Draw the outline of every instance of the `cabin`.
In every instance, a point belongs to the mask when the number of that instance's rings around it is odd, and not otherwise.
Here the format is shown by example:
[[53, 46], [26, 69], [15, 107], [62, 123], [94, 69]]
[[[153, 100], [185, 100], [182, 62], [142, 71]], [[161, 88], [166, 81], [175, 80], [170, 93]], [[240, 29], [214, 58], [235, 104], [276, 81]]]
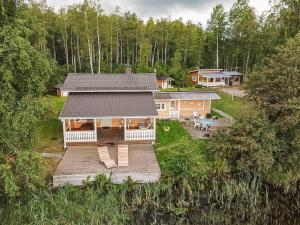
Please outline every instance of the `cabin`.
[[158, 77], [157, 78], [157, 84], [160, 89], [166, 89], [173, 88], [172, 83], [173, 80], [174, 82], [174, 79], [168, 76], [160, 76]]
[[157, 79], [155, 73], [142, 73], [134, 74], [127, 70], [122, 74], [69, 74], [61, 88], [61, 96], [68, 96], [59, 117], [62, 123], [64, 147], [66, 151], [53, 176], [53, 185], [58, 186], [66, 184], [80, 185], [88, 179], [92, 182], [98, 174], [104, 174], [116, 183], [121, 183], [129, 177], [136, 182], [148, 183], [158, 181], [161, 173], [154, 151], [153, 146], [156, 140], [156, 119], [169, 119], [192, 118], [194, 114], [205, 116], [210, 113], [212, 100], [221, 98], [214, 92], [160, 92], [157, 83]]
[[187, 80], [192, 83], [196, 85], [200, 85], [206, 87], [231, 86], [234, 85], [239, 85], [242, 83], [243, 75], [240, 73], [236, 71], [224, 71], [221, 69], [198, 69], [188, 72], [187, 76]]

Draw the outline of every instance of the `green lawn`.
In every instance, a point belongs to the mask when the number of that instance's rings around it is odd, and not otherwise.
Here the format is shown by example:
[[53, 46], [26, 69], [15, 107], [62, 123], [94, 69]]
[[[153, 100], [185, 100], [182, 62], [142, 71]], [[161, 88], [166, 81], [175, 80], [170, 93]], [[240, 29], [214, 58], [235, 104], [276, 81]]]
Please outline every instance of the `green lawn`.
[[[38, 135], [37, 136], [35, 145], [34, 150], [38, 152], [55, 153], [59, 153], [63, 152], [63, 137], [62, 130], [61, 126], [62, 126], [61, 122], [58, 117], [61, 110], [66, 99], [61, 97], [47, 96], [45, 99], [49, 106], [49, 111], [45, 117], [45, 118], [38, 122], [36, 126], [37, 126], [37, 131]], [[60, 160], [59, 158], [45, 158], [46, 170], [48, 176], [51, 177]]]
[[242, 98], [235, 96], [234, 95], [233, 99], [231, 95], [220, 92], [218, 92], [218, 94], [221, 98], [221, 100], [213, 100], [212, 103], [212, 108], [215, 108], [220, 110], [235, 118], [243, 113], [247, 108], [247, 107], [251, 107], [250, 103], [246, 100]]
[[[156, 137], [155, 152], [163, 174], [171, 173], [174, 172], [174, 167], [172, 167], [172, 164], [178, 165], [179, 167], [183, 160], [190, 160], [196, 162], [195, 165], [198, 171], [203, 174], [207, 175], [209, 168], [210, 163], [208, 159], [207, 148], [208, 140], [196, 140], [192, 139], [188, 133], [181, 125], [179, 121], [157, 120], [157, 126]], [[163, 130], [169, 126], [169, 131]], [[184, 154], [186, 153], [190, 154], [187, 156]], [[189, 159], [182, 159], [186, 157]]]
[[48, 113], [47, 114], [46, 118], [38, 122], [37, 125], [38, 135], [35, 147], [36, 150], [39, 151], [47, 150], [47, 152], [52, 151], [59, 150], [57, 151], [61, 150], [63, 141], [62, 137], [61, 122], [58, 117], [59, 117], [60, 110], [61, 110], [66, 99], [66, 98], [57, 97], [51, 96], [47, 96], [46, 99], [47, 103], [48, 103], [50, 108]]

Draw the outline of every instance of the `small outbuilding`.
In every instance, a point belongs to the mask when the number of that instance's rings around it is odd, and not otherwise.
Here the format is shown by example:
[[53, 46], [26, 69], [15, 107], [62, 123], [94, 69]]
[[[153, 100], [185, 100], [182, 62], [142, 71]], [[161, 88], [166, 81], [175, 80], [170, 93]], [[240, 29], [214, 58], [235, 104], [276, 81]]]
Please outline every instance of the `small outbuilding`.
[[63, 85], [63, 84], [60, 83], [54, 86], [54, 87], [56, 91], [56, 95], [60, 97], [64, 96], [63, 95], [61, 89]]
[[168, 76], [160, 76], [158, 77], [157, 78], [157, 84], [160, 89], [165, 89], [172, 88], [172, 82], [174, 79]]

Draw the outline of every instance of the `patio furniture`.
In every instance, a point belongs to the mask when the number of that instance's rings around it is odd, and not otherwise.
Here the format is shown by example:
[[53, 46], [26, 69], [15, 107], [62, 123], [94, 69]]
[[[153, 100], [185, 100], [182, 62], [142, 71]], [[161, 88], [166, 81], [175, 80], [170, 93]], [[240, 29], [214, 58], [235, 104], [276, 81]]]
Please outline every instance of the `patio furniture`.
[[197, 112], [193, 112], [192, 117], [194, 119], [198, 117], [199, 117], [199, 113]]
[[102, 162], [105, 164], [106, 168], [110, 169], [111, 168], [117, 167], [117, 166], [114, 160], [110, 158], [110, 157], [107, 146], [102, 146], [104, 147], [98, 147], [97, 149], [100, 160]]
[[123, 167], [128, 166], [128, 145], [118, 145], [118, 165], [119, 167]]
[[200, 121], [195, 119], [194, 122], [194, 128], [195, 130], [198, 126], [199, 130], [201, 128], [201, 124]]
[[200, 118], [199, 121], [201, 125], [201, 127], [207, 131], [210, 126], [214, 124], [214, 121], [212, 119], [204, 118]]

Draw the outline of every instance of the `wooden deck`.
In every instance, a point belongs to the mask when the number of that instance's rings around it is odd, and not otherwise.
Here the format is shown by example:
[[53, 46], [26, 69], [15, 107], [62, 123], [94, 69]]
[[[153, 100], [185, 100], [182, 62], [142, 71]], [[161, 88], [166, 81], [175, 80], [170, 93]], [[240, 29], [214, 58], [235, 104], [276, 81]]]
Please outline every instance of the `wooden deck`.
[[[116, 183], [120, 183], [127, 179], [129, 176], [135, 181], [145, 183], [155, 182], [159, 180], [161, 173], [154, 151], [153, 146], [149, 144], [131, 144], [129, 147], [129, 167], [119, 167], [111, 169], [107, 169], [99, 160], [96, 146], [72, 146], [67, 149], [53, 176], [53, 186], [59, 186], [67, 184], [80, 185], [89, 178], [90, 181], [93, 181], [97, 175], [102, 174], [111, 177], [112, 182]], [[110, 156], [117, 162], [117, 145], [108, 146]]]

